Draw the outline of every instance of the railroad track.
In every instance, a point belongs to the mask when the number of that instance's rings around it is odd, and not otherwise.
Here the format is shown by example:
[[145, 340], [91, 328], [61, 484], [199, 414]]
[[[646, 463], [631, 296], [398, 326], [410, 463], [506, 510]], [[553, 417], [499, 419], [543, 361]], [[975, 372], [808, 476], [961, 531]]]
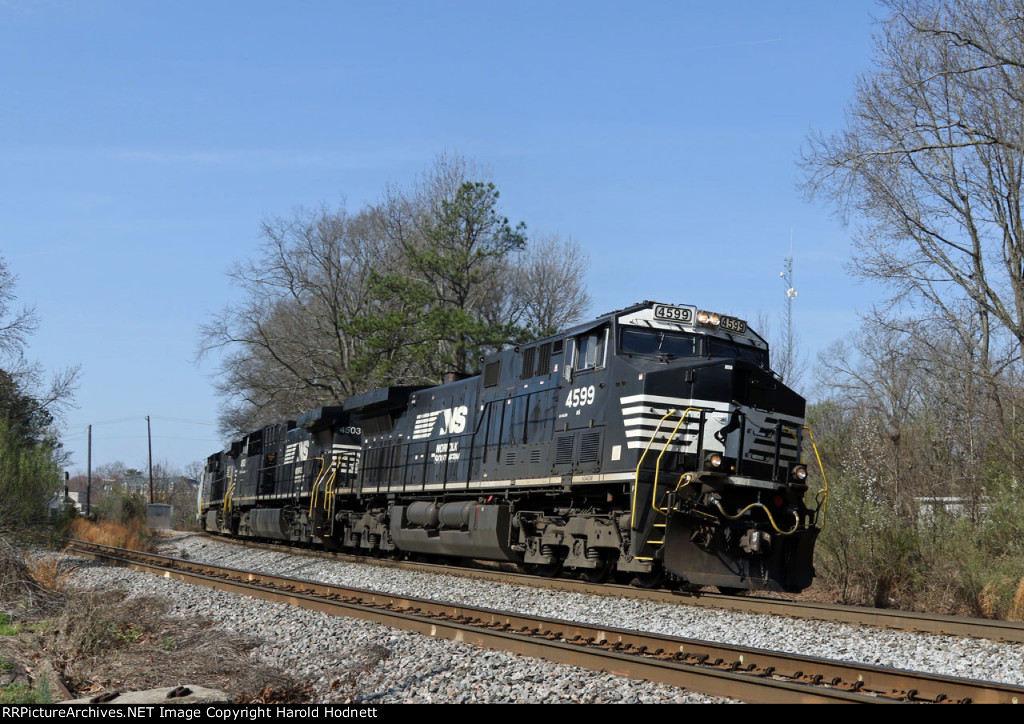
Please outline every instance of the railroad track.
[[761, 703], [861, 702], [944, 702], [1011, 703], [1024, 702], [1024, 687], [890, 669], [683, 638], [588, 625], [402, 596], [396, 596], [287, 577], [238, 570], [207, 564], [74, 541], [67, 552], [188, 582], [312, 609], [335, 615], [356, 617], [424, 634], [631, 677], [660, 682], [710, 694]]
[[833, 604], [749, 595], [734, 596], [698, 591], [647, 589], [613, 583], [595, 583], [569, 578], [553, 578], [492, 568], [462, 567], [433, 563], [372, 558], [264, 542], [243, 540], [202, 534], [220, 542], [275, 551], [424, 572], [441, 573], [484, 580], [580, 593], [617, 596], [664, 603], [672, 603], [747, 613], [781, 615], [796, 618], [974, 638], [1017, 644], [1024, 643], [1024, 622], [1018, 622]]

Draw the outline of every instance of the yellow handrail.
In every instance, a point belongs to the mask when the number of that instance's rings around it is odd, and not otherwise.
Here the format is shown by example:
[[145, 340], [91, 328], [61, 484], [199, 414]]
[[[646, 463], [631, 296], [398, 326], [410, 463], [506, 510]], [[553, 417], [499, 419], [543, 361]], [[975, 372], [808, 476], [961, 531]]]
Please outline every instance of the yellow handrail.
[[820, 531], [824, 531], [826, 525], [829, 494], [829, 484], [812, 431], [809, 426], [805, 425], [802, 427], [807, 431], [810, 436], [812, 446], [824, 483], [824, 488], [819, 489], [816, 495], [816, 500], [820, 499], [819, 508], [822, 512], [821, 519]]
[[[655, 468], [654, 483], [652, 491], [652, 509], [664, 514], [668, 511], [657, 507], [657, 494], [658, 480], [660, 472], [660, 465], [662, 458], [667, 450], [670, 442], [674, 439], [679, 428], [685, 421], [690, 411], [695, 411], [699, 412], [699, 408], [689, 407], [682, 414], [679, 421], [664, 445], [662, 450], [657, 459]], [[700, 434], [700, 430], [698, 430], [698, 435]]]
[[[664, 422], [679, 411], [672, 409], [660, 419], [657, 427], [647, 444], [638, 462], [635, 475], [631, 505], [631, 528], [635, 528], [636, 498], [641, 466], [645, 458], [658, 435]], [[656, 463], [654, 483], [652, 494], [652, 506], [661, 513], [665, 512], [656, 507], [656, 493], [661, 459], [667, 449], [669, 443], [674, 437], [680, 426], [685, 420], [690, 411], [699, 411], [700, 408], [688, 407], [683, 413], [672, 434], [666, 442]]]
[[228, 484], [222, 504], [222, 514], [227, 514], [231, 508], [231, 501], [235, 485], [233, 480], [233, 476], [230, 472], [227, 476]]
[[334, 485], [340, 465], [340, 457], [336, 457], [332, 459], [331, 473], [330, 477], [325, 486], [325, 504], [327, 508], [328, 520], [333, 515], [334, 491]]
[[314, 460], [322, 463], [321, 469], [311, 489], [311, 499], [309, 513], [311, 519], [315, 505], [319, 486], [325, 476], [330, 465], [323, 465], [325, 461], [323, 457], [318, 457]]

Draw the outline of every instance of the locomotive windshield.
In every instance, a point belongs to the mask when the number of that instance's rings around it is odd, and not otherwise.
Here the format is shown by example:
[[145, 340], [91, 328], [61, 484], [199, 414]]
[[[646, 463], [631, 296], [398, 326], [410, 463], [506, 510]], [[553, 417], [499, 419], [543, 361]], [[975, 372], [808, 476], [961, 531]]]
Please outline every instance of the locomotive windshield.
[[623, 327], [621, 331], [620, 350], [622, 354], [658, 356], [667, 358], [704, 356], [709, 357], [728, 357], [750, 362], [764, 369], [768, 369], [767, 352], [750, 346], [739, 344], [731, 340], [689, 333], [634, 327]]
[[708, 345], [708, 356], [715, 357], [730, 357], [753, 363], [764, 369], [768, 369], [767, 354], [764, 350], [740, 344], [730, 340], [707, 336], [706, 341]]
[[695, 356], [699, 354], [696, 334], [630, 327], [623, 327], [621, 337], [621, 352], [625, 354], [670, 356], [674, 357], [685, 356]]

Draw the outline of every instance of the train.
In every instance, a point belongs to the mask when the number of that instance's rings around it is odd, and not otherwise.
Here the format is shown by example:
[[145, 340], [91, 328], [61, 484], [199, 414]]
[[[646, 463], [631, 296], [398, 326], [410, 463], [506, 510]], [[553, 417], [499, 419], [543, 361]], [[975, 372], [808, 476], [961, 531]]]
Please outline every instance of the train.
[[728, 594], [750, 590], [800, 592], [813, 583], [813, 548], [824, 521], [828, 485], [812, 487], [804, 454], [814, 448], [806, 423], [806, 401], [771, 371], [768, 344], [745, 320], [692, 306], [643, 301], [529, 343], [510, 347], [483, 357], [479, 375], [447, 378], [438, 386], [392, 386], [369, 391], [251, 432], [205, 460], [200, 496], [200, 525], [211, 533], [314, 545], [372, 555], [503, 562], [545, 575], [579, 575], [593, 581], [626, 580], [644, 586], [715, 587]]

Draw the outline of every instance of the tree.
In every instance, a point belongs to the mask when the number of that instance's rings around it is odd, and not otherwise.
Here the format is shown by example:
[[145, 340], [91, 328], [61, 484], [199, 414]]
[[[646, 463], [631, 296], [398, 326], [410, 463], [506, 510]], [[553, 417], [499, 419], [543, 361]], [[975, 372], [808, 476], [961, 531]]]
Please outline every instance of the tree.
[[590, 308], [591, 298], [583, 285], [590, 260], [574, 238], [564, 239], [557, 235], [542, 238], [528, 247], [511, 273], [500, 278], [510, 280], [505, 293], [512, 308], [508, 315], [525, 332], [526, 340], [551, 334], [583, 316]]
[[222, 429], [241, 434], [265, 423], [295, 415], [299, 411], [336, 402], [361, 390], [351, 364], [362, 343], [347, 331], [344, 320], [361, 313], [367, 299], [370, 274], [380, 263], [381, 253], [369, 228], [372, 223], [369, 211], [350, 216], [343, 206], [333, 210], [322, 207], [313, 210], [297, 209], [290, 218], [265, 219], [260, 229], [264, 240], [259, 257], [237, 264], [229, 275], [246, 296], [203, 327], [200, 355], [219, 349], [228, 352], [221, 366], [223, 376], [218, 386], [222, 395], [233, 402], [221, 417]]
[[876, 35], [874, 69], [859, 79], [844, 131], [811, 137], [803, 159], [808, 193], [825, 197], [847, 218], [855, 214], [859, 223], [853, 268], [858, 275], [883, 282], [890, 290], [890, 311], [902, 305], [944, 320], [959, 340], [975, 347], [982, 371], [994, 375], [991, 360], [1003, 330], [1015, 349], [1024, 343], [1024, 224], [1020, 190], [1024, 175], [1024, 0], [884, 0], [890, 15]]
[[66, 458], [61, 449], [54, 423], [55, 417], [69, 404], [77, 376], [77, 368], [55, 374], [48, 386], [44, 384], [41, 368], [25, 359], [24, 350], [28, 337], [36, 329], [37, 320], [34, 311], [27, 307], [17, 310], [13, 307], [16, 278], [8, 269], [6, 263], [0, 258], [0, 386], [0, 497], [4, 502], [0, 515], [0, 524], [23, 524], [33, 522], [45, 514], [47, 503], [58, 490], [62, 481], [59, 468]]
[[222, 430], [235, 435], [322, 405], [338, 404], [348, 396], [389, 384], [437, 384], [446, 372], [472, 373], [480, 355], [576, 319], [590, 302], [583, 286], [587, 260], [576, 242], [553, 239], [527, 247], [523, 225], [514, 226], [500, 213], [498, 188], [459, 157], [441, 156], [409, 191], [388, 186], [382, 201], [349, 214], [346, 208], [298, 210], [290, 217], [265, 220], [260, 228], [264, 241], [257, 258], [237, 264], [230, 276], [245, 296], [203, 327], [199, 356], [222, 351], [220, 393], [228, 402], [221, 419]]
[[5, 262], [0, 257], [0, 358], [19, 358], [22, 354], [27, 337], [37, 328], [38, 320], [32, 308], [24, 307], [19, 310], [15, 310], [12, 305], [16, 298], [14, 290], [18, 278], [9, 271]]
[[[353, 328], [371, 339], [363, 359], [387, 359], [393, 363], [397, 351], [410, 356], [423, 377], [437, 378], [446, 373], [468, 374], [483, 351], [498, 348], [516, 335], [512, 320], [488, 318], [484, 311], [495, 302], [508, 256], [526, 246], [525, 224], [514, 226], [498, 210], [499, 193], [493, 182], [463, 181], [449, 198], [433, 199], [413, 212], [414, 223], [390, 227], [399, 232], [392, 237], [401, 251], [403, 261], [392, 273], [374, 274], [372, 284], [379, 306], [352, 320]], [[397, 347], [379, 344], [382, 330], [388, 339], [404, 339]], [[409, 307], [404, 319], [394, 314], [397, 304]], [[383, 215], [394, 219], [394, 212]]]

